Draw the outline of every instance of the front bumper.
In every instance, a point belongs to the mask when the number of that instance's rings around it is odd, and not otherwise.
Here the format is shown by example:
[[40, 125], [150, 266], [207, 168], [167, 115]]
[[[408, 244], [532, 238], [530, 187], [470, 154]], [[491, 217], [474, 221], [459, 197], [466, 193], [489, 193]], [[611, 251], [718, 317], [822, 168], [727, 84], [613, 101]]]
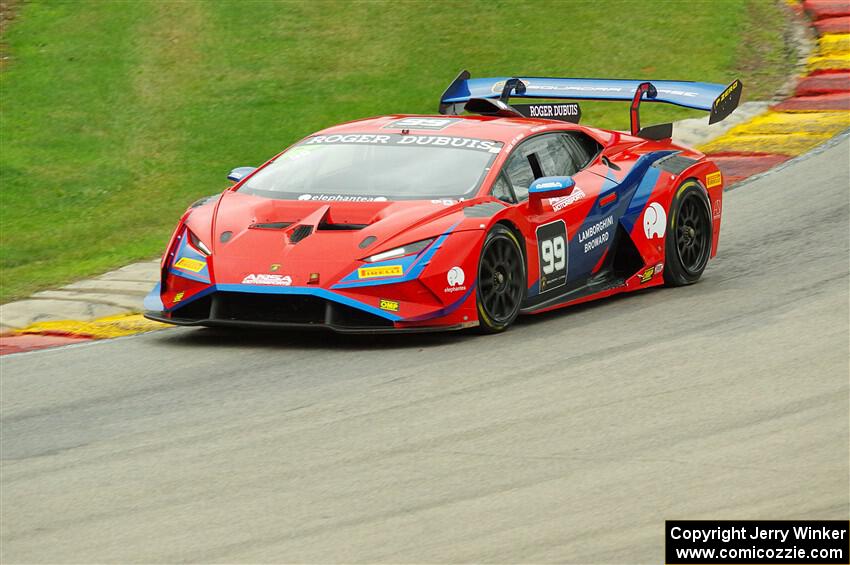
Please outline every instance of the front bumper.
[[477, 321], [458, 322], [446, 320], [441, 325], [436, 318], [433, 324], [406, 325], [400, 316], [348, 298], [332, 291], [319, 288], [291, 287], [267, 287], [261, 292], [246, 292], [243, 285], [216, 285], [194, 296], [184, 304], [178, 304], [167, 310], [162, 307], [162, 302], [155, 298], [159, 288], [154, 289], [146, 303], [145, 318], [176, 325], [197, 326], [229, 326], [301, 329], [327, 329], [342, 333], [382, 333], [446, 331], [463, 329], [477, 325]]

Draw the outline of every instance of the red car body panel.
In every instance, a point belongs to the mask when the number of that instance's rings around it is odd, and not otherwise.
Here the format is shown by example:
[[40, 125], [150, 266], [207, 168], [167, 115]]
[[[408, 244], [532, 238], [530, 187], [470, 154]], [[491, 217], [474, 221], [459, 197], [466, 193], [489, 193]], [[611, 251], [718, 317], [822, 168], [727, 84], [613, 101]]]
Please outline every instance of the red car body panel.
[[[146, 315], [154, 319], [185, 324], [252, 323], [220, 312], [209, 296], [218, 293], [310, 296], [337, 305], [350, 320], [336, 324], [333, 312], [320, 321], [315, 313], [295, 312], [292, 319], [270, 320], [259, 313], [256, 323], [300, 326], [325, 326], [342, 331], [379, 331], [465, 328], [477, 325], [476, 272], [484, 238], [497, 222], [510, 226], [524, 243], [528, 297], [521, 312], [534, 313], [662, 284], [666, 234], [649, 233], [643, 224], [648, 207], [658, 206], [668, 212], [676, 190], [685, 179], [695, 179], [704, 187], [711, 205], [713, 226], [712, 257], [716, 254], [720, 231], [723, 183], [716, 165], [697, 152], [667, 140], [653, 141], [623, 133], [546, 119], [472, 116], [461, 116], [444, 132], [410, 129], [410, 135], [442, 135], [503, 142], [475, 197], [465, 200], [397, 200], [360, 202], [270, 199], [237, 191], [251, 175], [203, 204], [190, 208], [182, 217], [162, 260], [162, 280], [146, 302]], [[581, 196], [568, 201], [545, 197], [539, 210], [529, 199], [510, 205], [489, 196], [492, 186], [514, 148], [529, 137], [561, 131], [586, 133], [601, 145], [601, 151], [573, 178]], [[563, 221], [577, 272], [570, 271], [569, 283], [590, 279], [602, 269], [619, 229], [627, 233], [639, 255], [641, 264], [629, 276], [608, 287], [570, 294], [543, 299], [538, 284], [541, 278], [537, 229], [546, 224]], [[381, 134], [392, 121], [417, 116], [394, 115], [349, 122], [323, 130], [309, 137], [354, 134]], [[433, 237], [433, 244], [414, 257], [389, 261], [386, 272], [370, 271], [364, 257]], [[681, 170], [672, 172], [654, 165], [671, 154], [692, 160]], [[293, 245], [294, 230], [301, 225], [313, 226], [313, 233]], [[339, 225], [366, 226], [358, 229], [321, 229]], [[471, 213], [470, 208], [484, 204], [485, 213]], [[453, 268], [464, 276], [449, 279]], [[186, 229], [201, 241], [194, 245]], [[626, 194], [624, 186], [638, 186]], [[256, 225], [282, 226], [264, 229]]]

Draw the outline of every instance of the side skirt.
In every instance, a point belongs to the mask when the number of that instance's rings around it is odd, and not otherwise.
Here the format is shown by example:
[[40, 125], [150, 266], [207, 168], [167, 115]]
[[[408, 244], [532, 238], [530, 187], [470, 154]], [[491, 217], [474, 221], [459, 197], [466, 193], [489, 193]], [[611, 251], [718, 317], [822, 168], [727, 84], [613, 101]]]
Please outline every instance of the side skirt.
[[567, 286], [564, 291], [541, 300], [539, 296], [534, 298], [532, 302], [525, 305], [521, 310], [520, 314], [529, 314], [546, 310], [594, 295], [625, 287], [626, 280], [638, 272], [644, 265], [644, 261], [630, 237], [623, 227], [619, 224], [614, 240], [602, 266], [598, 273], [588, 279]]

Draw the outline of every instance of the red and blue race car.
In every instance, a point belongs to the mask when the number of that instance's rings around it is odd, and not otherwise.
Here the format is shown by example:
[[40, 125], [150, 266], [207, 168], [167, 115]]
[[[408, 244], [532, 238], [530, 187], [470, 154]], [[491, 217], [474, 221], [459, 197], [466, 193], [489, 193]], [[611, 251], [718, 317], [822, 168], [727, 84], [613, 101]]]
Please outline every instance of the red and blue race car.
[[[719, 168], [698, 151], [673, 144], [671, 123], [640, 128], [640, 102], [661, 102], [710, 111], [710, 123], [726, 118], [738, 105], [742, 87], [739, 80], [727, 86], [698, 82], [514, 77], [472, 79], [466, 70], [453, 81], [440, 99], [440, 115], [393, 115], [348, 122], [310, 135], [256, 168], [237, 168], [227, 177], [236, 183], [219, 195], [195, 202], [181, 218], [161, 262], [161, 280], [144, 302], [147, 318], [180, 325], [227, 326], [322, 327], [344, 332], [422, 331], [476, 327], [492, 333], [506, 329], [520, 314], [534, 314], [611, 295], [659, 285], [677, 286], [696, 282], [717, 250], [721, 220], [723, 181]], [[580, 109], [576, 99], [631, 101], [630, 133], [579, 126]], [[539, 99], [535, 103], [517, 104], [519, 99]]]

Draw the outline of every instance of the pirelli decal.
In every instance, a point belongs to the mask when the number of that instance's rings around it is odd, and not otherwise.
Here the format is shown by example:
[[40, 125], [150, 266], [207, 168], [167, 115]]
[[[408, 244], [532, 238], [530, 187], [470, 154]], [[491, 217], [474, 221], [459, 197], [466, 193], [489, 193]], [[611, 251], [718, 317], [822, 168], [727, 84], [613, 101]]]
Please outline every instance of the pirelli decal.
[[387, 277], [403, 276], [403, 265], [385, 265], [387, 266], [363, 267], [358, 269], [358, 278], [363, 279]]
[[722, 185], [722, 176], [720, 171], [715, 171], [717, 172], [709, 173], [706, 177], [706, 188], [713, 188]]
[[197, 273], [201, 271], [206, 266], [205, 262], [187, 257], [183, 257], [176, 262], [174, 266], [177, 268]]

